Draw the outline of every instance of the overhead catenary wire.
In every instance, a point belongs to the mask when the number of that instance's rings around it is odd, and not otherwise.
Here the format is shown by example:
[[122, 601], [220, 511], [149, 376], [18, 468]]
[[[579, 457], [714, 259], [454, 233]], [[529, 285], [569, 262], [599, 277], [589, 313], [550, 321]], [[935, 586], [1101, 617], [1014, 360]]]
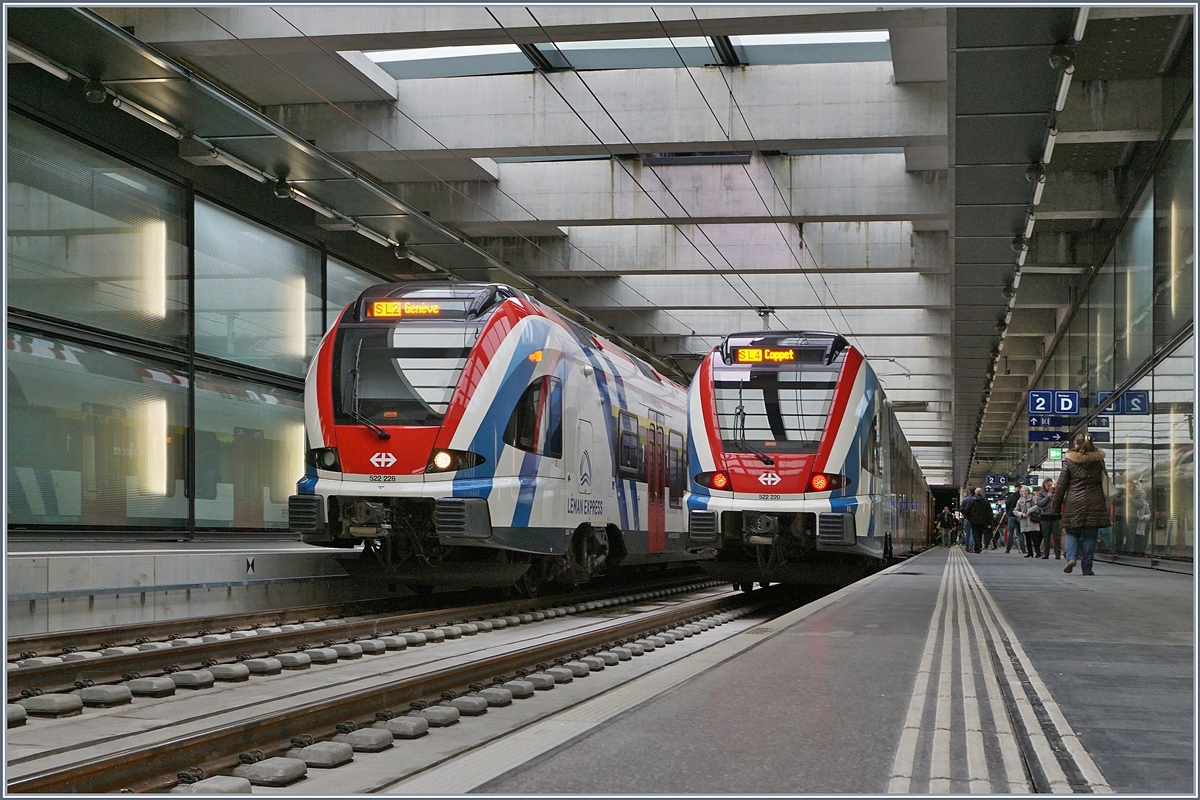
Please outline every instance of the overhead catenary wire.
[[[698, 223], [696, 228], [734, 274], [739, 277], [753, 296], [755, 302], [751, 303], [746, 298], [719, 269], [677, 223], [670, 223], [676, 230], [714, 270], [750, 309], [755, 309], [768, 306], [753, 287], [736, 270], [730, 261]], [[617, 154], [586, 120], [553, 82], [547, 79], [546, 83], [561, 99], [607, 152], [612, 156], [613, 160], [659, 211], [667, 221], [671, 218], [658, 201], [633, 174], [631, 170], [618, 158]], [[636, 155], [644, 155], [579, 72], [575, 71], [575, 75], [588, 93], [616, 128]], [[652, 165], [645, 164], [670, 197], [689, 219], [693, 217]], [[562, 59], [568, 60], [528, 6], [526, 11]], [[488, 8], [488, 13], [500, 28], [516, 43], [515, 38]]]
[[[308, 90], [325, 104], [339, 112], [356, 125], [460, 196], [486, 214], [512, 231], [515, 237], [524, 240], [569, 271], [567, 265], [531, 238], [519, 232], [508, 222], [502, 219], [450, 182], [438, 176], [425, 165], [421, 163], [351, 115], [311, 86], [197, 7], [196, 11], [218, 28]], [[515, 277], [522, 281], [533, 285], [556, 305], [582, 317], [614, 339], [655, 361], [660, 359], [615, 330], [592, 317], [575, 310], [566, 302], [537, 285], [535, 281], [500, 262]], [[368, 82], [367, 78], [351, 66], [317, 44], [301, 29], [273, 8], [273, 12], [321, 51], [333, 59], [361, 81]], [[461, 161], [465, 161], [462, 156], [454, 152], [393, 103], [392, 107], [426, 135]], [[612, 301], [617, 308], [629, 308], [587, 278], [582, 276], [578, 278]], [[629, 309], [651, 328], [663, 335], [671, 335], [652, 322], [648, 322], [635, 310]], [[537, 221], [541, 221], [514, 198], [501, 190], [501, 193]], [[568, 246], [572, 247], [605, 271], [610, 271], [578, 247], [568, 242]], [[631, 287], [635, 292], [651, 303], [649, 298]], [[687, 376], [671, 365], [683, 378]]]
[[[692, 72], [656, 11], [652, 8], [651, 10], [696, 89], [729, 143], [733, 146], [732, 136], [712, 107]], [[718, 68], [718, 72], [745, 128], [755, 151], [761, 154], [762, 149], [751, 127], [727, 77], [724, 68]], [[818, 268], [816, 273], [842, 319], [847, 333], [865, 353], [861, 341], [855, 333], [831, 288]], [[775, 222], [775, 226], [802, 275], [816, 296], [817, 291], [802, 262], [779, 223]], [[789, 215], [794, 221], [794, 214], [791, 204], [779, 184], [764, 157], [764, 164], [773, 186]], [[743, 164], [743, 170], [768, 214], [772, 211], [751, 175], [747, 165]], [[702, 24], [694, 8], [690, 8], [699, 31], [710, 43], [710, 51], [712, 50], [711, 39], [705, 32]], [[815, 267], [817, 263], [815, 255], [801, 236], [801, 247], [807, 250]], [[822, 307], [834, 328], [838, 327], [827, 307]]]

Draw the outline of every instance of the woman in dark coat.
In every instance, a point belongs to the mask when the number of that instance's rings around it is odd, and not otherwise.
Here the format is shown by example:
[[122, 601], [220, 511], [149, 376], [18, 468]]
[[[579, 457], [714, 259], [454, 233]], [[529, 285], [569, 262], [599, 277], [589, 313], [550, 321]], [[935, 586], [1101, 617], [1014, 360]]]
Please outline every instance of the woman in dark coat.
[[1098, 529], [1112, 524], [1108, 508], [1108, 477], [1105, 469], [1104, 454], [1096, 448], [1090, 436], [1080, 433], [1075, 438], [1071, 449], [1064, 454], [1064, 463], [1049, 507], [1054, 510], [1061, 509], [1061, 526], [1065, 539], [1067, 560], [1063, 572], [1071, 573], [1078, 560], [1084, 575], [1091, 575]]

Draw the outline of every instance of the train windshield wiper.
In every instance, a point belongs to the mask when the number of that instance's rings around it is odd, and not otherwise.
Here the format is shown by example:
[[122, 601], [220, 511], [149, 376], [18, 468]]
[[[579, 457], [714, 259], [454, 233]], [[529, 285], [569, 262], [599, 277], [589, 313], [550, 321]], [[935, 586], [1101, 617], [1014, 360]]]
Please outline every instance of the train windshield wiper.
[[342, 408], [348, 415], [373, 431], [382, 440], [390, 439], [390, 433], [379, 426], [360, 413], [360, 399], [359, 395], [360, 373], [360, 360], [363, 341], [360, 337], [357, 345], [354, 366], [351, 372], [353, 378], [351, 390], [351, 408]]
[[775, 462], [771, 457], [753, 447], [746, 442], [744, 432], [746, 417], [746, 413], [744, 407], [741, 402], [741, 390], [739, 387], [739, 404], [735, 410], [735, 424], [736, 444], [754, 454], [767, 466], [773, 466]]

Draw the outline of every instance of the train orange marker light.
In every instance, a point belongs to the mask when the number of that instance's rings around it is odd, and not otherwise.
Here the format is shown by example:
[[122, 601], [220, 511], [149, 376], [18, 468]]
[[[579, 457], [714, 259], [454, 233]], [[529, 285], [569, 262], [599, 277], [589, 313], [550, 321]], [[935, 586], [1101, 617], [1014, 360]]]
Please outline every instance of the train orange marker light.
[[811, 475], [808, 485], [810, 491], [819, 492], [829, 491], [846, 487], [850, 482], [846, 476], [835, 474], [816, 472]]
[[695, 482], [703, 487], [720, 490], [728, 490], [730, 486], [730, 477], [728, 473], [724, 471], [716, 471], [712, 472], [703, 472], [696, 474], [694, 478]]
[[543, 352], [541, 349], [530, 354], [528, 358], [532, 362], [541, 362], [543, 358]]

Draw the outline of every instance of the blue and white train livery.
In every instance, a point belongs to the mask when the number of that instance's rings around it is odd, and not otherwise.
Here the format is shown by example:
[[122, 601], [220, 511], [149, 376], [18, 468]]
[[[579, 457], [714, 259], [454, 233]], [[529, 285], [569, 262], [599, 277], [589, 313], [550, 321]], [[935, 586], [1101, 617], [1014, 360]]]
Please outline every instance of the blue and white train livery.
[[685, 547], [686, 391], [628, 353], [514, 289], [499, 284], [413, 283], [373, 286], [347, 307], [321, 344], [307, 378], [305, 400], [309, 470], [289, 504], [290, 525], [309, 543], [338, 547], [365, 544], [363, 557], [352, 563], [357, 571], [423, 589], [439, 584], [514, 585], [530, 595], [550, 581], [575, 585], [616, 565], [696, 559]]

